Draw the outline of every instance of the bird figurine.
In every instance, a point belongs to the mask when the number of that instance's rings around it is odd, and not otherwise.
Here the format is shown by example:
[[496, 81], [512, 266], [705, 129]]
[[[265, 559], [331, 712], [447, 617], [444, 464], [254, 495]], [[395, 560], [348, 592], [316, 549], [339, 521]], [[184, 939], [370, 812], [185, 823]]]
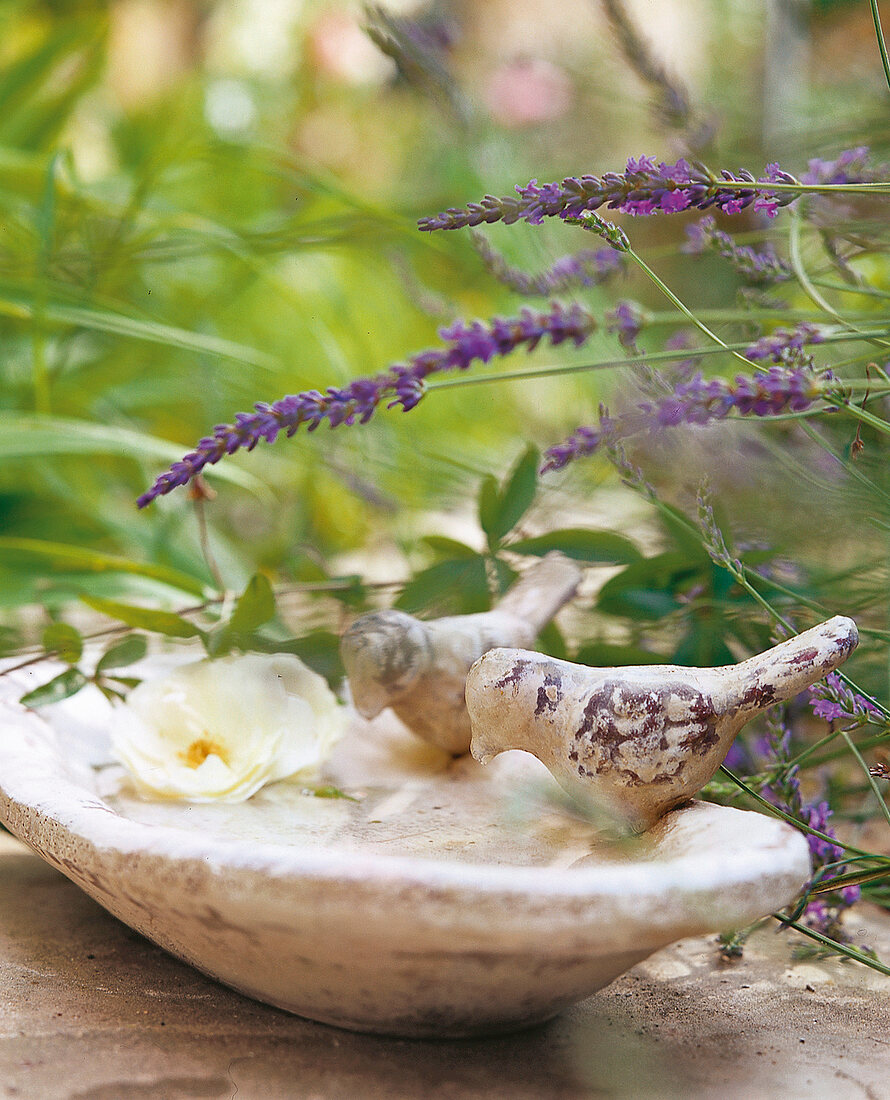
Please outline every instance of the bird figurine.
[[841, 665], [858, 643], [858, 631], [852, 619], [837, 616], [739, 664], [712, 668], [690, 668], [670, 665], [608, 668], [588, 667], [513, 648], [495, 648], [476, 661], [466, 679], [466, 702], [472, 726], [471, 753], [484, 764], [506, 749], [522, 749], [538, 757], [565, 790], [625, 831], [644, 832], [669, 810], [690, 798], [713, 777], [741, 728], [756, 715], [776, 703], [787, 701]]
[[423, 621], [397, 609], [374, 612], [357, 619], [341, 638], [341, 654], [348, 677], [353, 703], [363, 717], [372, 718], [389, 706], [416, 735], [458, 756], [469, 750], [471, 730], [464, 699], [466, 675], [474, 661], [494, 646], [531, 647], [543, 627], [576, 592], [582, 574], [577, 564], [561, 554], [552, 552], [523, 574], [492, 611]]

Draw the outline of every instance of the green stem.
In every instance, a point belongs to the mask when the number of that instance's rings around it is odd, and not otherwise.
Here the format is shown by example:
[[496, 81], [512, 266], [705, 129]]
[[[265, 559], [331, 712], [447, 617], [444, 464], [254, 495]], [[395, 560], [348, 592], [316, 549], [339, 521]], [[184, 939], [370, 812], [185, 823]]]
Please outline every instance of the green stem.
[[792, 210], [789, 234], [789, 257], [792, 267], [801, 287], [811, 300], [851, 332], [855, 332], [881, 348], [890, 347], [890, 343], [884, 340], [867, 337], [858, 329], [847, 321], [819, 292], [813, 284], [803, 265], [801, 250], [801, 233], [802, 219], [796, 210]]
[[[837, 749], [818, 758], [807, 765], [812, 768], [818, 768], [844, 756], [846, 753], [846, 749]], [[860, 748], [867, 750], [886, 743], [890, 734], [886, 729], [882, 733], [873, 735], [862, 740]], [[834, 739], [833, 735], [829, 735], [829, 739]]]
[[826, 893], [832, 893], [847, 886], [858, 885], [880, 880], [890, 875], [890, 861], [885, 861], [883, 866], [873, 869], [841, 875], [818, 883], [810, 888], [809, 894], [814, 895]]
[[890, 182], [884, 181], [867, 183], [827, 184], [812, 184], [759, 181], [731, 181], [715, 178], [715, 185], [721, 190], [735, 190], [742, 191], [751, 190], [773, 192], [794, 192], [798, 194], [866, 194], [881, 195], [890, 193]]
[[843, 403], [838, 406], [838, 411], [854, 419], [863, 421], [884, 434], [890, 434], [890, 424], [861, 407], [852, 407]]
[[884, 799], [875, 779], [862, 756], [857, 747], [850, 737], [846, 730], [841, 730], [841, 735], [861, 767], [867, 779], [873, 793], [889, 826], [890, 824], [890, 811]]
[[[533, 378], [562, 376], [592, 371], [664, 362], [675, 362], [679, 359], [702, 359], [727, 351], [733, 353], [742, 352], [751, 346], [751, 341], [727, 343], [710, 334], [718, 343], [718, 347], [709, 347], [662, 351], [644, 355], [615, 359], [600, 360], [590, 363], [571, 365], [560, 365], [483, 375], [461, 375], [457, 377], [429, 382], [426, 387], [427, 391], [505, 381], [515, 381]], [[888, 329], [883, 328], [862, 332], [827, 333], [821, 343], [822, 345], [888, 335]], [[801, 413], [785, 414], [769, 417], [770, 421], [807, 418], [817, 414], [822, 410], [812, 410]], [[844, 385], [846, 389], [868, 389], [868, 382], [853, 381]], [[753, 363], [742, 355], [737, 355], [749, 369], [753, 366], [763, 369], [759, 363]], [[876, 391], [872, 382], [872, 394], [876, 397], [883, 396], [884, 390]]]
[[780, 914], [774, 914], [775, 918], [784, 926], [789, 927], [835, 951], [863, 964], [883, 974], [890, 976], [890, 967], [853, 948], [832, 939], [795, 921], [784, 920]]
[[890, 88], [890, 61], [882, 29], [877, 0], [870, 0], [870, 5], [878, 44], [886, 81]]
[[870, 853], [812, 828], [774, 805], [760, 795], [725, 766], [721, 765], [719, 770], [754, 800], [772, 814], [781, 818], [799, 830], [811, 835], [853, 854], [870, 858], [874, 858], [874, 853]]
[[749, 368], [752, 364], [750, 360], [738, 352], [734, 351], [690, 310], [684, 304], [667, 285], [646, 263], [633, 249], [629, 248], [626, 253], [648, 277], [689, 320], [705, 335], [725, 350], [729, 351]]

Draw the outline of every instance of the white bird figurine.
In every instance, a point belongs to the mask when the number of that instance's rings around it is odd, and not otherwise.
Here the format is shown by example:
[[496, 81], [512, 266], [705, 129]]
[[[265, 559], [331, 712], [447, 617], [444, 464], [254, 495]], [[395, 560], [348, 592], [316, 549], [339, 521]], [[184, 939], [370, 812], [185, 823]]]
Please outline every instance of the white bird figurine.
[[472, 667], [466, 681], [466, 702], [472, 725], [471, 753], [484, 764], [504, 750], [523, 749], [539, 758], [565, 790], [636, 833], [649, 828], [666, 812], [692, 796], [712, 778], [744, 723], [768, 707], [790, 699], [841, 665], [858, 643], [858, 631], [852, 619], [837, 616], [737, 665], [712, 668], [657, 666], [601, 668], [583, 666], [518, 649], [498, 648], [486, 653]]
[[355, 708], [366, 718], [373, 718], [388, 705], [417, 736], [456, 755], [468, 752], [471, 730], [464, 699], [466, 675], [475, 660], [494, 646], [531, 646], [542, 629], [575, 593], [582, 573], [576, 564], [559, 553], [551, 553], [530, 569], [511, 588], [492, 611], [423, 621], [399, 610], [385, 610], [365, 615], [354, 622], [341, 638], [341, 652]]

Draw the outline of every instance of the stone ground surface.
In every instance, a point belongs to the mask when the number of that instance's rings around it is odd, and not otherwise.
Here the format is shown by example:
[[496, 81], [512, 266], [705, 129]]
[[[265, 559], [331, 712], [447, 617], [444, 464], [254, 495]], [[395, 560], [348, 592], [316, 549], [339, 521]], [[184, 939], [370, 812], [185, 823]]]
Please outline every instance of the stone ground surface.
[[[0, 834], [0, 1096], [40, 1100], [187, 1100], [205, 1098], [332, 1100], [476, 1100], [579, 1100], [583, 1098], [794, 1098], [890, 1098], [890, 979], [852, 963], [791, 960], [789, 937], [769, 931], [754, 936], [741, 961], [729, 966], [717, 963], [713, 938], [687, 940], [662, 951], [547, 1026], [511, 1037], [442, 1043], [392, 1040], [351, 1034], [296, 1018], [233, 993], [170, 957], [114, 919], [67, 880], [6, 834]], [[849, 927], [852, 936], [890, 958], [890, 918], [875, 908], [859, 907]]]

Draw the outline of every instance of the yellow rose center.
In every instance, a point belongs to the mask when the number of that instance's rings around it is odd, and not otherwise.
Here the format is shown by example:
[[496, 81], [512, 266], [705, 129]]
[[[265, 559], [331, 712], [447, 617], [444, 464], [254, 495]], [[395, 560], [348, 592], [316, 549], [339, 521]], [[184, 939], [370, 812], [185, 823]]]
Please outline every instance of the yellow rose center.
[[209, 755], [216, 755], [228, 766], [227, 754], [222, 746], [207, 737], [197, 739], [191, 743], [186, 751], [178, 754], [188, 767], [196, 769], [202, 765]]

